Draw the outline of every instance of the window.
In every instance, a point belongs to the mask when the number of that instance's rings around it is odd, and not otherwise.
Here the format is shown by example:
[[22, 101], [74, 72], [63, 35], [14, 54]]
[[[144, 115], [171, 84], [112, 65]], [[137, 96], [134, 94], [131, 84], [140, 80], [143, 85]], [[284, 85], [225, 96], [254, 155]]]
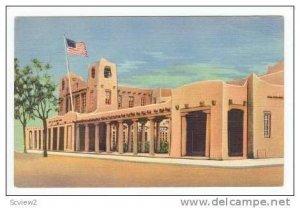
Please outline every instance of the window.
[[121, 108], [122, 106], [122, 96], [120, 94], [118, 97], [118, 108]]
[[135, 97], [131, 96], [129, 98], [129, 108], [132, 108], [134, 105], [134, 98]]
[[112, 76], [111, 69], [109, 66], [106, 66], [104, 69], [104, 77], [106, 78], [110, 78]]
[[95, 78], [95, 68], [93, 67], [91, 71], [91, 77], [94, 78]]
[[59, 104], [60, 108], [59, 107], [59, 112], [63, 112], [63, 99], [61, 97], [59, 100]]
[[265, 111], [264, 114], [264, 137], [266, 138], [270, 138], [271, 136], [271, 112], [269, 111]]
[[145, 97], [142, 97], [141, 100], [141, 106], [144, 106], [145, 104]]
[[76, 112], [80, 112], [80, 98], [78, 94], [76, 97], [75, 95], [75, 110]]
[[66, 112], [68, 112], [69, 108], [69, 97], [66, 97]]
[[106, 90], [105, 93], [105, 104], [106, 104], [110, 105], [111, 103], [111, 91], [110, 90]]
[[82, 112], [85, 112], [86, 106], [86, 94], [82, 94], [82, 108], [83, 106]]
[[65, 88], [65, 81], [63, 79], [62, 84], [62, 90], [66, 89]]

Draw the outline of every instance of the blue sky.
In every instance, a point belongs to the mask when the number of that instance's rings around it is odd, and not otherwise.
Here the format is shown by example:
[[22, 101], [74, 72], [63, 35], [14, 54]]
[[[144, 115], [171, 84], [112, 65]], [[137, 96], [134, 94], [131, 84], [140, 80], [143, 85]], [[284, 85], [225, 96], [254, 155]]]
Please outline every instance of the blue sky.
[[15, 31], [15, 55], [23, 66], [29, 63], [31, 59], [36, 58], [49, 63], [53, 66], [51, 73], [56, 82], [66, 73], [65, 62], [64, 41], [63, 36], [65, 32], [67, 37], [76, 41], [85, 41], [89, 55], [88, 58], [80, 57], [70, 57], [71, 71], [86, 78], [88, 65], [93, 62], [103, 57], [117, 64], [118, 70], [118, 80], [120, 84], [144, 87], [175, 87], [198, 80], [215, 79], [228, 80], [238, 78], [243, 78], [252, 72], [262, 73], [266, 70], [266, 66], [283, 59], [283, 18], [279, 16], [255, 16], [251, 17], [20, 17], [16, 18]]

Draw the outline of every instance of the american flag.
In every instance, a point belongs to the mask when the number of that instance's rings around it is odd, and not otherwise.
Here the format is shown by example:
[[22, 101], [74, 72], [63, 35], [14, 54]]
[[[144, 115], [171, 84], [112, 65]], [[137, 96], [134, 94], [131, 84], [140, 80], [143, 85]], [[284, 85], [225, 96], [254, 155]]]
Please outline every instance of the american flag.
[[84, 56], [87, 57], [87, 53], [86, 46], [84, 42], [76, 42], [70, 39], [68, 39], [66, 38], [67, 49], [67, 53], [70, 55]]

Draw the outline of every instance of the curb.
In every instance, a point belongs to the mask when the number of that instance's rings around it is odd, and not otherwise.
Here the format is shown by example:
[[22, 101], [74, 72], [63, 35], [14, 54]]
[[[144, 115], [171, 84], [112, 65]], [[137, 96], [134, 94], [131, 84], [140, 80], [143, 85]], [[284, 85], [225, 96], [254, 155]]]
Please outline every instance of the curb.
[[[196, 159], [172, 158], [165, 158], [167, 157], [161, 158], [156, 157], [136, 156], [117, 155], [103, 154], [82, 153], [60, 152], [56, 152], [48, 151], [48, 155], [61, 156], [75, 157], [90, 158], [101, 159], [121, 161], [131, 162], [146, 163], [151, 163], [173, 165], [185, 165], [203, 167], [227, 168], [242, 168], [259, 167], [282, 166], [284, 165], [284, 158], [257, 159], [253, 159], [231, 160], [221, 160], [223, 161], [215, 160]], [[35, 150], [28, 150], [28, 153], [39, 154], [43, 151]]]

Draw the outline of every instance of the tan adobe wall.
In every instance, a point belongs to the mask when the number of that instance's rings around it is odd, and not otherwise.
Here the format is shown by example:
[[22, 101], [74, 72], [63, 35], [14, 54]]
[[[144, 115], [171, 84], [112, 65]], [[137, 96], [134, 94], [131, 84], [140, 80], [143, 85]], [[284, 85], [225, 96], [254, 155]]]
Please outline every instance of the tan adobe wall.
[[67, 113], [62, 116], [58, 115], [50, 118], [48, 119], [47, 120], [47, 127], [58, 125], [62, 125], [72, 123], [76, 121], [77, 119], [77, 113], [73, 112], [69, 112]]
[[[73, 73], [70, 74], [71, 80], [71, 84], [72, 92], [75, 92], [84, 89], [86, 89], [87, 85], [87, 84], [83, 79], [82, 77]], [[59, 91], [60, 91], [59, 95], [62, 96], [66, 96], [64, 95], [69, 94], [69, 87], [68, 76], [66, 75], [60, 79]], [[65, 86], [63, 90], [62, 86], [64, 80], [65, 82]]]
[[[271, 84], [261, 79], [254, 74], [249, 80], [252, 86], [249, 90], [252, 95], [250, 102], [252, 103], [252, 108], [250, 118], [253, 122], [250, 134], [253, 137], [248, 139], [253, 142], [253, 157], [258, 158], [283, 157], [284, 137], [284, 86]], [[265, 138], [264, 133], [264, 112], [266, 111], [271, 112], [271, 138]]]
[[[133, 97], [134, 103], [133, 107], [141, 106], [142, 98], [144, 98], [144, 105], [148, 105], [156, 103], [159, 103], [166, 102], [171, 99], [171, 89], [159, 88], [153, 90], [151, 89], [147, 89], [137, 88], [125, 86], [118, 86], [118, 98], [122, 100], [121, 107], [118, 108], [120, 109], [129, 108], [129, 103], [130, 97]], [[120, 98], [119, 97], [120, 95], [122, 97]]]
[[223, 117], [222, 136], [223, 137], [222, 144], [222, 152], [223, 154], [222, 159], [227, 159], [229, 158], [228, 151], [228, 144], [229, 140], [228, 135], [228, 112], [233, 109], [243, 110], [243, 158], [247, 158], [247, 104], [247, 84], [246, 82], [243, 86], [224, 84], [223, 95], [223, 114], [222, 119]]
[[[197, 108], [200, 106], [200, 102], [203, 102], [207, 109], [210, 109], [211, 119], [210, 127], [211, 125], [210, 137], [209, 154], [211, 159], [222, 159], [222, 138], [223, 112], [222, 114], [223, 106], [223, 87], [224, 83], [221, 81], [204, 81], [186, 85], [172, 90], [172, 134], [171, 151], [170, 155], [173, 157], [185, 156], [186, 146], [186, 142], [184, 136], [182, 135], [185, 130], [182, 121], [182, 117], [184, 114], [180, 112], [185, 109], [185, 104], [188, 104], [189, 109]], [[216, 105], [211, 105], [213, 101]]]
[[238, 85], [242, 86], [246, 83], [247, 79], [242, 79], [238, 80], [234, 80], [226, 81], [227, 84]]
[[273, 73], [284, 70], [284, 61], [280, 61], [274, 65], [268, 67], [267, 75], [268, 74]]
[[282, 60], [274, 65], [268, 67], [267, 73], [261, 76], [259, 76], [260, 79], [268, 82], [272, 84], [284, 85], [284, 63]]
[[160, 88], [156, 88], [158, 89], [153, 89], [152, 92], [152, 102], [153, 104], [158, 103], [159, 103], [158, 100], [160, 96]]
[[172, 99], [171, 95], [170, 97], [161, 97], [157, 98], [157, 103], [163, 103], [168, 101]]
[[169, 99], [168, 96], [169, 98], [172, 94], [172, 89], [164, 88], [157, 88], [152, 90], [152, 103], [159, 103], [164, 102]]
[[[96, 110], [97, 106], [97, 86], [99, 82], [99, 62], [95, 62], [88, 67], [88, 71], [87, 88], [87, 97], [86, 108], [87, 112], [92, 112]], [[94, 77], [92, 77], [92, 70], [94, 70]]]
[[[87, 101], [87, 112], [100, 111], [117, 110], [117, 75], [116, 64], [113, 63], [103, 58], [98, 62], [96, 62], [90, 65], [88, 69], [88, 78]], [[111, 94], [110, 103], [106, 103], [105, 98], [106, 100], [106, 91], [109, 91]], [[110, 68], [111, 76], [105, 78], [105, 68]]]
[[[117, 96], [117, 73], [116, 64], [112, 63], [107, 60], [102, 58], [99, 63], [99, 68], [98, 66], [99, 73], [97, 87], [97, 111], [107, 111], [116, 110], [118, 109]], [[111, 93], [111, 103], [109, 104], [105, 104], [105, 98], [106, 90], [109, 90]], [[109, 67], [111, 70], [111, 77], [107, 78], [105, 78], [104, 73], [105, 67]]]
[[[205, 112], [210, 112], [210, 134], [207, 139], [208, 144], [208, 157], [211, 159], [228, 159], [228, 131], [227, 127], [228, 123], [228, 111], [231, 109], [239, 109], [243, 110], [244, 114], [243, 136], [244, 140], [243, 151], [243, 157], [246, 158], [247, 154], [247, 108], [246, 104], [247, 98], [247, 85], [241, 86], [228, 85], [221, 81], [206, 81], [190, 84], [176, 89], [172, 91], [172, 147], [171, 156], [185, 156], [186, 142], [183, 134], [186, 127], [183, 122], [184, 113], [182, 113], [186, 108], [192, 111], [201, 109], [201, 101], [204, 107], [202, 107]], [[176, 106], [180, 106], [177, 111]], [[228, 103], [230, 99], [232, 103]]]
[[161, 97], [170, 97], [172, 94], [172, 90], [171, 89], [161, 88]]
[[[64, 114], [71, 109], [70, 95], [69, 90], [69, 81], [68, 76], [65, 76], [61, 78], [59, 86], [59, 115], [63, 115]], [[86, 82], [83, 79], [83, 78], [75, 74], [71, 73], [70, 75], [71, 79], [71, 87], [74, 99], [77, 95], [85, 93], [87, 86]], [[75, 103], [75, 98], [73, 102]]]
[[284, 83], [284, 71], [279, 71], [271, 74], [267, 74], [259, 77], [260, 79], [272, 84], [283, 85]]
[[[131, 95], [134, 99], [134, 106], [132, 107], [141, 106], [141, 101], [143, 97], [144, 99], [144, 105], [148, 105], [152, 103], [151, 101], [152, 99], [152, 91], [148, 89], [142, 89], [130, 87], [122, 86], [118, 86], [118, 96], [121, 96], [121, 106], [117, 108], [120, 109], [129, 108], [129, 102]], [[119, 97], [118, 99], [120, 99]]]

